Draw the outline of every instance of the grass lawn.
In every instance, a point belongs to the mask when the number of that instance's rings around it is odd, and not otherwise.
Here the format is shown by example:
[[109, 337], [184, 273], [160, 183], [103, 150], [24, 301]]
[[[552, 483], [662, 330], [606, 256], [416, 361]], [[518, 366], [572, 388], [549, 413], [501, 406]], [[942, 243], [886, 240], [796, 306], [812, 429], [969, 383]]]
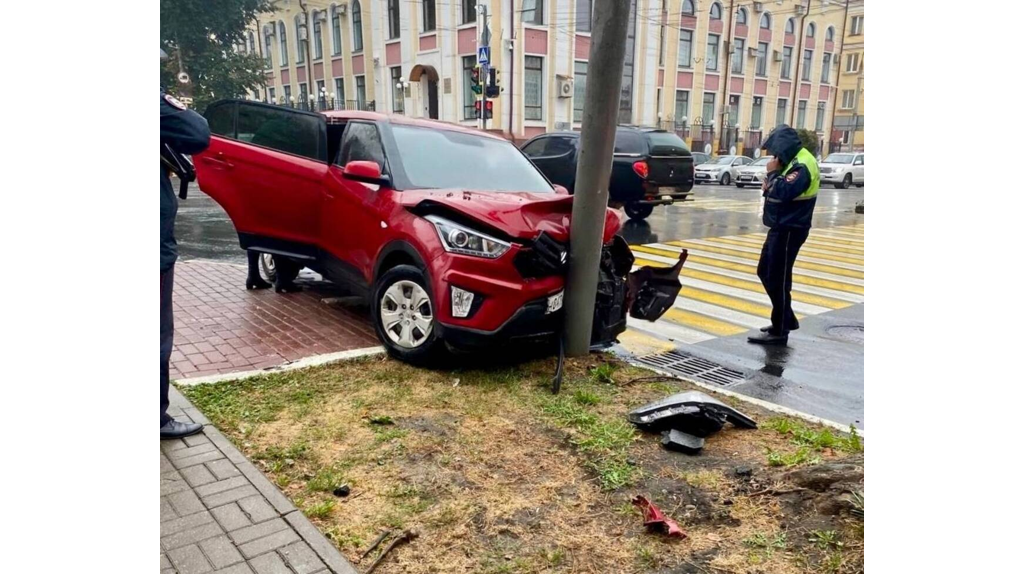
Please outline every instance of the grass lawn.
[[[567, 361], [562, 395], [554, 396], [548, 391], [555, 360], [538, 360], [514, 367], [444, 371], [423, 370], [381, 357], [257, 378], [180, 388], [182, 392], [289, 496], [353, 563], [384, 529], [417, 528], [420, 538], [391, 552], [377, 573], [643, 572], [720, 573], [862, 572], [863, 568], [863, 449], [860, 440], [773, 414], [729, 398], [722, 399], [760, 422], [759, 430], [725, 429], [709, 438], [700, 456], [668, 452], [660, 446], [660, 435], [638, 431], [624, 419], [629, 409], [673, 393], [697, 388], [681, 381], [632, 381], [654, 374], [603, 355]], [[642, 493], [682, 525], [689, 537], [681, 541], [646, 532], [630, 499]], [[341, 484], [350, 484], [352, 494], [343, 498], [331, 494]]]

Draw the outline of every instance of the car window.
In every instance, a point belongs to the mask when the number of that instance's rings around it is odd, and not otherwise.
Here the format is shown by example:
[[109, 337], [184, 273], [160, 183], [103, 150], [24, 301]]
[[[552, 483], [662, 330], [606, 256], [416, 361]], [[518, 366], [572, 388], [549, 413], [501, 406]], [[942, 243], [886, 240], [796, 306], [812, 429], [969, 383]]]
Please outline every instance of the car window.
[[827, 156], [823, 163], [842, 164], [850, 164], [855, 159], [853, 154], [834, 153]]
[[204, 114], [212, 134], [230, 138], [236, 138], [234, 121], [235, 121], [235, 102], [216, 102], [207, 107]]
[[274, 106], [254, 105], [243, 104], [238, 104], [237, 127], [237, 140], [320, 161], [319, 142], [321, 126], [316, 116], [309, 114], [303, 114]]
[[771, 157], [769, 156], [764, 156], [759, 158], [751, 163], [752, 166], [766, 166], [769, 161], [770, 161]]
[[[512, 143], [490, 137], [458, 131], [393, 124], [392, 131], [397, 147], [397, 157], [391, 159], [399, 162], [407, 180], [400, 189], [445, 189], [452, 188], [475, 191], [495, 191], [553, 193], [553, 189], [536, 167]], [[453, 166], [465, 166], [459, 170]]]
[[668, 132], [649, 132], [646, 134], [651, 150], [651, 155], [685, 155], [689, 151], [684, 141], [678, 135]]
[[732, 156], [720, 156], [717, 160], [712, 163], [722, 165], [728, 165], [732, 164], [735, 158]]
[[855, 160], [854, 161], [854, 165], [864, 165], [864, 158], [861, 154], [861, 156], [857, 156]]
[[572, 140], [566, 137], [560, 137], [557, 136], [548, 138], [548, 143], [544, 151], [544, 156], [561, 156], [573, 151], [574, 147]]
[[349, 122], [343, 137], [340, 156], [340, 165], [344, 165], [351, 161], [374, 161], [380, 166], [382, 173], [386, 173], [385, 162], [385, 156], [379, 130], [375, 124], [366, 122]]
[[529, 157], [539, 157], [544, 155], [544, 150], [547, 144], [547, 141], [551, 138], [543, 137], [530, 142], [522, 149], [523, 153]]
[[615, 138], [614, 153], [627, 154], [640, 154], [644, 153], [644, 143], [640, 134], [633, 131], [617, 131]]
[[751, 162], [750, 161], [750, 160], [744, 156], [740, 156], [742, 157], [737, 158], [737, 161], [738, 165], [744, 166]]

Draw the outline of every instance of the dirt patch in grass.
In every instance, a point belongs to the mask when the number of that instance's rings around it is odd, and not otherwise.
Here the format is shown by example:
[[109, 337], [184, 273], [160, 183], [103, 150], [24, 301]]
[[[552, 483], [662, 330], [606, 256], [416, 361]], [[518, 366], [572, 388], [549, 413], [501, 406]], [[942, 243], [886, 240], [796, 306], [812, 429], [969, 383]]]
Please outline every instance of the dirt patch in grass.
[[[638, 431], [624, 421], [628, 409], [692, 386], [679, 381], [629, 382], [652, 374], [601, 355], [568, 362], [562, 395], [550, 395], [551, 359], [489, 370], [431, 371], [377, 358], [254, 379], [182, 388], [183, 392], [269, 476], [353, 562], [382, 531], [416, 527], [421, 537], [392, 553], [378, 571], [386, 573], [469, 572], [696, 572], [857, 572], [863, 570], [862, 444], [848, 438], [724, 398], [762, 424], [758, 431], [727, 428], [707, 440], [703, 454], [694, 457], [663, 450], [659, 436]], [[684, 527], [689, 538], [677, 542], [644, 531], [638, 511], [628, 503], [635, 494], [645, 494]], [[352, 489], [348, 497], [336, 497], [331, 492], [345, 483]]]

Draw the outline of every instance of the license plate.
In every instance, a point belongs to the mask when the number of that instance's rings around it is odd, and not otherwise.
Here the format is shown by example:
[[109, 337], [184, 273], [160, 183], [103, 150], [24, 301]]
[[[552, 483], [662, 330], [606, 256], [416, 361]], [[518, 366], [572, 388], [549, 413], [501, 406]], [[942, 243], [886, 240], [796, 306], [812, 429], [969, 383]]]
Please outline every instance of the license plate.
[[672, 187], [659, 187], [658, 192], [663, 195], [663, 199], [665, 195], [666, 194], [671, 194], [676, 193], [677, 189], [678, 188]]
[[547, 298], [547, 306], [546, 315], [557, 311], [561, 309], [563, 304], [564, 295], [564, 291], [560, 291], [559, 293], [552, 295]]

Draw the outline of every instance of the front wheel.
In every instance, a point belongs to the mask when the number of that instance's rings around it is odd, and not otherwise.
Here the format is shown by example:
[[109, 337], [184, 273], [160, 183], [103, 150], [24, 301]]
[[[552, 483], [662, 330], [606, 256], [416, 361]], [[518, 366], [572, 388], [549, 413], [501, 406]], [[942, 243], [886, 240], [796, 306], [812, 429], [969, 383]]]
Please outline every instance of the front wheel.
[[721, 177], [720, 181], [720, 185], [726, 186], [730, 184], [731, 182], [731, 175], [727, 172]]
[[639, 220], [645, 219], [653, 212], [654, 206], [652, 205], [647, 205], [636, 203], [629, 203], [624, 206], [625, 212], [630, 219]]
[[400, 360], [415, 364], [427, 364], [438, 358], [444, 347], [437, 332], [434, 312], [436, 308], [427, 277], [420, 268], [410, 265], [400, 265], [386, 271], [376, 282], [371, 306], [372, 318], [377, 336], [391, 355]]
[[259, 273], [261, 278], [269, 283], [275, 283], [279, 274], [284, 283], [289, 283], [295, 280], [302, 267], [292, 260], [282, 256], [265, 253], [261, 253], [259, 257]]
[[852, 184], [852, 175], [847, 173], [841, 184], [839, 184], [835, 187], [843, 189], [848, 189]]

